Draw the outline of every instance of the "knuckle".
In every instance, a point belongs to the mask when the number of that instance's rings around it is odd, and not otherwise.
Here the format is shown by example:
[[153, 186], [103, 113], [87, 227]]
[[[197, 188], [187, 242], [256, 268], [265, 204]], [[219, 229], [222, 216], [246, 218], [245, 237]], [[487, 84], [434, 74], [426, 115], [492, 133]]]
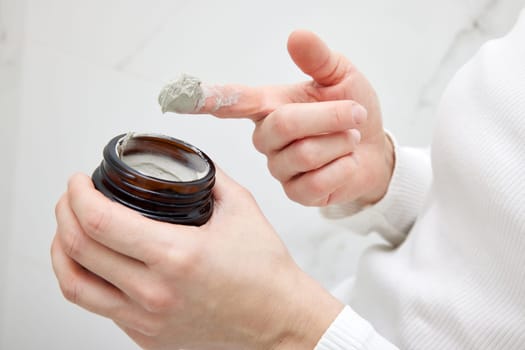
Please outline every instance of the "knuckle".
[[297, 196], [298, 192], [296, 190], [295, 186], [294, 186], [290, 183], [284, 185], [283, 186], [285, 193], [290, 200], [303, 204], [298, 195]]
[[66, 254], [72, 258], [77, 259], [81, 256], [83, 249], [83, 239], [81, 233], [72, 231], [73, 230], [68, 230], [63, 233], [64, 246]]
[[69, 279], [62, 281], [59, 283], [61, 291], [65, 299], [72, 303], [77, 304], [78, 304], [80, 299], [81, 289], [80, 284], [73, 278], [69, 278]]
[[66, 194], [68, 196], [74, 196], [78, 195], [80, 190], [78, 185], [83, 175], [79, 173], [76, 173], [72, 175], [68, 178]]
[[51, 257], [51, 260], [53, 268], [55, 269], [56, 265], [56, 262], [55, 257], [57, 253], [56, 251], [57, 247], [57, 236], [58, 232], [55, 232], [55, 235], [49, 249], [49, 253]]
[[107, 229], [111, 218], [111, 212], [109, 207], [105, 206], [101, 207], [91, 208], [91, 210], [87, 211], [85, 219], [86, 230], [94, 237], [98, 237], [102, 236]]
[[310, 193], [311, 198], [319, 198], [325, 196], [327, 192], [327, 187], [326, 182], [322, 177], [317, 174], [311, 174], [313, 175], [305, 179], [305, 187], [307, 188], [309, 195]]
[[252, 136], [252, 142], [256, 150], [264, 154], [265, 152], [266, 145], [264, 137], [263, 137], [261, 129], [257, 127], [254, 132]]
[[72, 175], [71, 175], [68, 180], [67, 185], [68, 191], [71, 191], [74, 186], [74, 184], [78, 177], [78, 174], [76, 173]]
[[307, 193], [300, 189], [302, 188], [301, 183], [301, 179], [297, 179], [289, 182], [284, 185], [283, 186], [285, 193], [289, 199], [300, 204], [304, 205], [308, 205], [309, 201], [308, 197], [308, 193]]
[[62, 195], [57, 202], [55, 206], [55, 218], [57, 218], [60, 216], [64, 206], [65, 205], [66, 197], [65, 195]]
[[275, 111], [270, 120], [270, 128], [272, 133], [282, 138], [288, 138], [292, 133], [294, 128], [293, 121], [291, 117], [290, 107], [287, 105], [285, 105], [280, 107]]
[[319, 159], [319, 155], [317, 153], [317, 148], [314, 143], [314, 142], [308, 139], [304, 139], [297, 142], [295, 148], [295, 156], [296, 160], [301, 168], [305, 170], [311, 170], [317, 167]]
[[[179, 247], [175, 247], [168, 249], [165, 255], [165, 267], [168, 268], [171, 273], [178, 277], [188, 277], [194, 272], [200, 261], [201, 257], [200, 250], [197, 243], [188, 243], [183, 248]], [[244, 191], [241, 187], [238, 191]]]
[[276, 164], [277, 160], [276, 161], [275, 157], [268, 157], [267, 162], [267, 167], [269, 171], [274, 178], [277, 178], [278, 172], [279, 174], [279, 169], [280, 167]]
[[173, 300], [170, 294], [165, 291], [165, 289], [160, 287], [147, 286], [140, 289], [139, 299], [144, 308], [149, 312], [158, 313], [162, 312], [166, 310], [170, 309], [173, 304]]
[[280, 181], [282, 180], [282, 166], [279, 164], [279, 160], [275, 157], [269, 157], [267, 161], [267, 166], [271, 175], [275, 178]]
[[352, 101], [339, 101], [333, 104], [332, 121], [334, 130], [344, 129], [349, 126], [349, 120], [351, 120], [351, 115]]
[[[345, 147], [348, 150], [354, 150], [358, 144], [358, 142], [354, 136], [354, 132], [351, 130], [344, 134], [344, 139], [343, 139]], [[356, 132], [360, 134], [358, 130], [356, 130]]]

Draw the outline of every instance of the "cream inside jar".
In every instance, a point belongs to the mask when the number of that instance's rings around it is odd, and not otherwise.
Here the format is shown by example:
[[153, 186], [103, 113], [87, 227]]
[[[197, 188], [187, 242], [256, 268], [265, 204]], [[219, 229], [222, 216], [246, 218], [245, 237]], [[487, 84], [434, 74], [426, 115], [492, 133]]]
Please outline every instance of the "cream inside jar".
[[180, 157], [176, 158], [170, 155], [150, 150], [146, 150], [136, 151], [138, 141], [144, 142], [141, 137], [146, 135], [129, 133], [117, 143], [117, 153], [119, 157], [127, 166], [144, 175], [162, 180], [180, 182], [187, 182], [199, 180], [205, 177], [209, 170], [209, 164], [203, 159], [196, 154], [186, 152]]

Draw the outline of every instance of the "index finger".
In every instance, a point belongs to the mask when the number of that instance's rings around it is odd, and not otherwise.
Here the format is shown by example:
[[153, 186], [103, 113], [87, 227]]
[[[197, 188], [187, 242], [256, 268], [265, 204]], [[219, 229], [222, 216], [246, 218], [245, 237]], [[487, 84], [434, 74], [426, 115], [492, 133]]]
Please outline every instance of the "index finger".
[[163, 112], [171, 112], [187, 114], [211, 114], [218, 117], [227, 118], [247, 118], [257, 122], [282, 105], [298, 101], [303, 101], [309, 96], [305, 96], [304, 90], [297, 85], [268, 86], [256, 87], [235, 84], [223, 85], [213, 85], [203, 84], [198, 78], [187, 75], [183, 75], [177, 79], [167, 84], [162, 90], [159, 96], [159, 102]]
[[77, 174], [70, 179], [67, 194], [70, 205], [81, 227], [88, 236], [105, 246], [117, 252], [143, 262], [147, 265], [155, 261], [159, 253], [170, 245], [181, 245], [183, 240], [178, 237], [191, 236], [188, 232], [192, 230], [192, 227], [168, 224], [148, 219], [130, 209], [111, 201], [94, 188], [92, 181], [87, 175]]

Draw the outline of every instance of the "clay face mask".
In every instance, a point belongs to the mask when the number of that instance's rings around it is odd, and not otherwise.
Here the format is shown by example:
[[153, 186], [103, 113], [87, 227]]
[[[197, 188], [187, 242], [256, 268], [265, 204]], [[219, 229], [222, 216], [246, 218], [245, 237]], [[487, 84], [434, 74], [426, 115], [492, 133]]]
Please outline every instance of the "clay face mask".
[[145, 175], [164, 180], [184, 182], [198, 180], [206, 175], [206, 171], [199, 171], [184, 164], [172, 158], [160, 155], [143, 153], [137, 153], [139, 154], [123, 155], [121, 157], [122, 161], [135, 170]]
[[200, 112], [205, 105], [209, 111], [214, 112], [223, 107], [231, 106], [237, 103], [241, 95], [239, 91], [231, 87], [216, 85], [204, 85], [199, 78], [185, 74], [183, 74], [176, 80], [170, 82], [163, 87], [159, 95], [158, 101], [161, 107], [162, 113], [171, 112], [184, 114]]
[[171, 82], [164, 86], [159, 96], [159, 103], [163, 113], [170, 111], [178, 113], [190, 113], [199, 110], [204, 105], [206, 97], [200, 82], [199, 78], [184, 74], [178, 79]]
[[150, 153], [134, 153], [130, 154], [122, 153], [119, 155], [123, 162], [135, 170], [147, 176], [169, 181], [185, 182], [198, 180], [204, 177], [209, 170], [209, 166], [203, 162], [195, 155], [186, 155], [192, 162], [183, 162], [172, 157], [160, 154]]
[[198, 180], [204, 177], [209, 170], [209, 165], [201, 159], [198, 155], [189, 153], [184, 155], [184, 158], [179, 158], [169, 156], [165, 153], [156, 153], [150, 150], [146, 150], [142, 152], [135, 149], [130, 149], [135, 142], [134, 138], [140, 138], [140, 136], [133, 133], [128, 133], [125, 137], [120, 140], [117, 145], [116, 151], [119, 157], [125, 164], [144, 175], [168, 181], [185, 182]]

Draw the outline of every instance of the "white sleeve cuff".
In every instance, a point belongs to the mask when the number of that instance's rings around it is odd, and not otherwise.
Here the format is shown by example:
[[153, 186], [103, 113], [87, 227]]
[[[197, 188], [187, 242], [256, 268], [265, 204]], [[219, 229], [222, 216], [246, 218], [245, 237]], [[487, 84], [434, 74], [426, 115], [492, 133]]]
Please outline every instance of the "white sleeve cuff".
[[395, 155], [395, 164], [392, 178], [385, 196], [376, 204], [363, 208], [353, 203], [326, 207], [321, 209], [322, 214], [329, 219], [342, 219], [340, 223], [358, 233], [365, 234], [375, 230], [394, 246], [400, 244], [405, 238], [421, 210], [432, 179], [432, 172], [429, 154], [428, 150], [406, 147], [399, 147], [393, 137], [390, 136], [394, 145]]
[[329, 327], [317, 344], [314, 350], [394, 350], [398, 348], [386, 340], [378, 333], [374, 329], [369, 323], [352, 310], [349, 306], [345, 307]]

